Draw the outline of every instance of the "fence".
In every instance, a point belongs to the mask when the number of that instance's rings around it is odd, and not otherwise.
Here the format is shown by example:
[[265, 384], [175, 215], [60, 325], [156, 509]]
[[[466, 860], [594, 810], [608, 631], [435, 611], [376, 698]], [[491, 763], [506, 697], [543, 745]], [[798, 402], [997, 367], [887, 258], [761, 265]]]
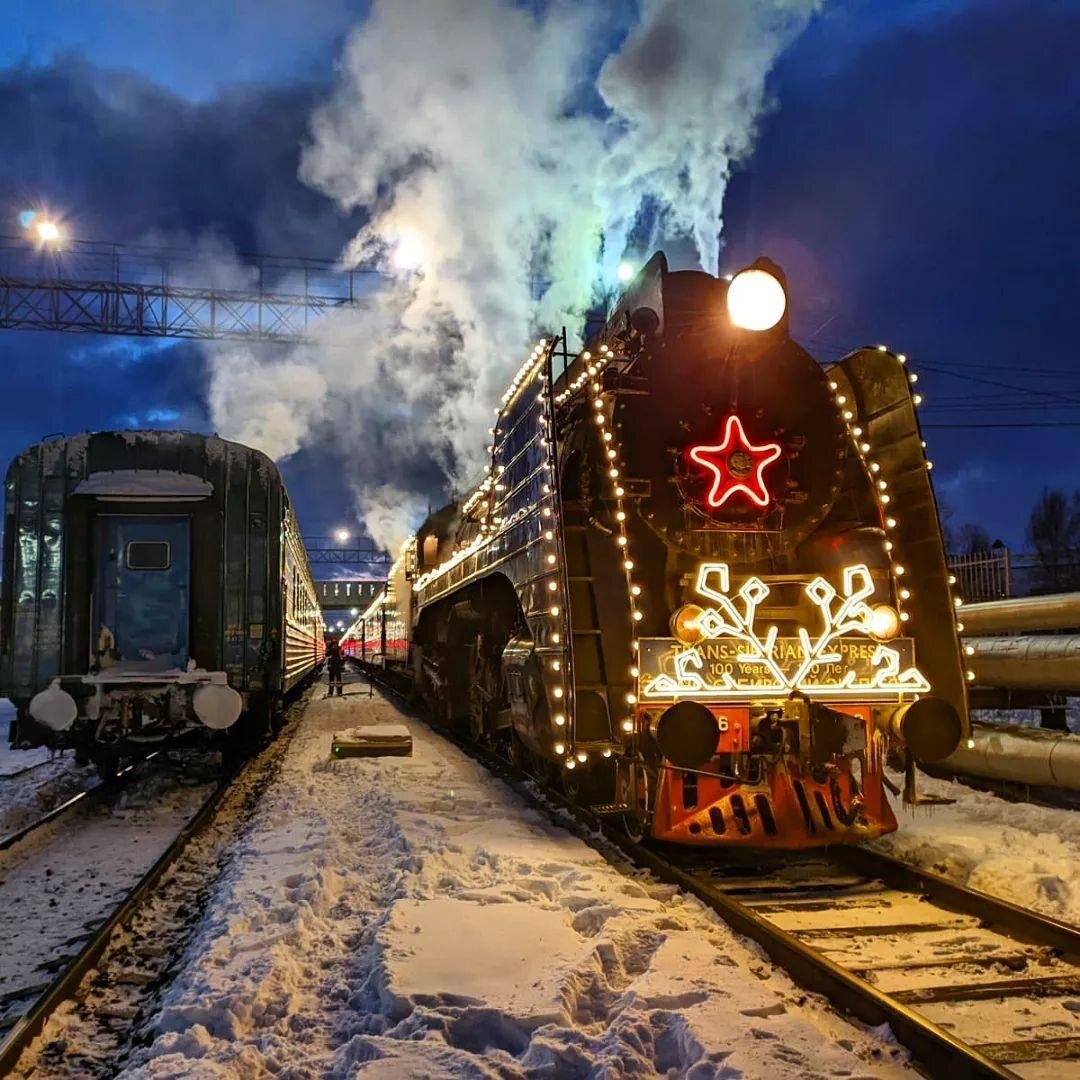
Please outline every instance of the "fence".
[[948, 563], [957, 580], [957, 591], [968, 602], [988, 601], [1037, 594], [1080, 590], [1080, 563], [1066, 561], [1048, 569], [1035, 553], [1016, 553], [1003, 546], [997, 546], [987, 551], [948, 556]]
[[1014, 595], [1012, 556], [1008, 548], [1002, 546], [986, 552], [980, 552], [964, 555], [949, 555], [948, 560], [950, 568], [957, 580], [957, 591], [968, 603], [1003, 599]]

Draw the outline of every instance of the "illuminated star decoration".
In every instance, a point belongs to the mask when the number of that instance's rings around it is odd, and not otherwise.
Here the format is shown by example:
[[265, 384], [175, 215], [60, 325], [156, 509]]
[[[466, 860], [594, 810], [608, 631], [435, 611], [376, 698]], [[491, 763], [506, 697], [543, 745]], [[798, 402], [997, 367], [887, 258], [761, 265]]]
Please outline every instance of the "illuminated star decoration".
[[772, 500], [763, 480], [764, 469], [781, 457], [782, 449], [778, 443], [754, 445], [749, 442], [740, 419], [732, 413], [727, 419], [722, 442], [718, 445], [701, 445], [690, 448], [689, 455], [691, 459], [711, 471], [713, 479], [706, 501], [712, 509], [720, 508], [735, 494], [745, 494], [757, 507], [766, 508]]

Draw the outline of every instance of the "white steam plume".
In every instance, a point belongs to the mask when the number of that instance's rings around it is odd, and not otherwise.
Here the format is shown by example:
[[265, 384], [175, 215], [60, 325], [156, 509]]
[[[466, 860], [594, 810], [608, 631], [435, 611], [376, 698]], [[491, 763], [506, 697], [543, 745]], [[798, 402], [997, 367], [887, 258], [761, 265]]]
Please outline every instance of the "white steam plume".
[[[316, 440], [330, 442], [349, 464], [361, 519], [375, 541], [392, 548], [416, 526], [431, 494], [478, 475], [494, 404], [538, 328], [574, 327], [592, 297], [602, 238], [606, 265], [619, 261], [644, 198], [665, 209], [661, 219], [677, 233], [694, 236], [704, 266], [715, 269], [721, 202], [731, 162], [749, 149], [769, 67], [815, 5], [807, 0], [644, 0], [639, 23], [589, 86], [596, 42], [610, 32], [610, 5], [570, 0], [523, 7], [506, 0], [378, 0], [347, 45], [337, 90], [315, 116], [300, 175], [348, 208], [363, 207], [370, 217], [345, 254], [345, 262], [381, 261], [389, 278], [367, 307], [323, 317], [314, 342], [264, 364], [234, 347], [212, 355], [211, 411], [218, 429], [280, 457]], [[580, 106], [598, 88], [611, 113]], [[538, 301], [533, 283], [537, 276], [551, 283]]]
[[692, 235], [703, 269], [717, 273], [723, 201], [732, 165], [751, 152], [758, 119], [765, 105], [765, 79], [782, 50], [801, 32], [821, 0], [642, 0], [640, 23], [602, 67], [597, 84], [605, 102], [626, 127], [603, 163], [599, 182], [605, 217], [605, 268], [614, 271], [643, 200], [654, 197], [664, 209], [658, 221], [668, 237]]

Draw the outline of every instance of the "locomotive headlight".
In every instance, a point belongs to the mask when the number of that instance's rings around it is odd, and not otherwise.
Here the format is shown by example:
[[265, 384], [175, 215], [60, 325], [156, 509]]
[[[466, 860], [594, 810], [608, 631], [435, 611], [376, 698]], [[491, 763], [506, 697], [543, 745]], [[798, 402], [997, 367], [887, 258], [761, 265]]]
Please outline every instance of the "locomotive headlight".
[[672, 634], [680, 641], [689, 645], [693, 645], [700, 641], [704, 635], [697, 621], [704, 611], [698, 604], [689, 603], [683, 605], [675, 611], [671, 618], [670, 623]]
[[733, 323], [742, 329], [754, 331], [765, 331], [775, 327], [786, 311], [786, 297], [783, 286], [776, 277], [762, 269], [750, 268], [735, 275], [727, 290], [727, 306], [729, 315]]
[[870, 632], [873, 637], [879, 640], [888, 640], [897, 636], [901, 627], [901, 619], [899, 614], [892, 606], [885, 604], [878, 604], [871, 609], [870, 622]]

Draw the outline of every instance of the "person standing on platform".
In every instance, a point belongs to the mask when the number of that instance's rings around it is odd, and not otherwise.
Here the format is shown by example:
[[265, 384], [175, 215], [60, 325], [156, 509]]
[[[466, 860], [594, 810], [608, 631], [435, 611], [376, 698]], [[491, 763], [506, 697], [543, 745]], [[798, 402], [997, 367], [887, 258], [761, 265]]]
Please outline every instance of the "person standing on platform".
[[334, 696], [336, 690], [337, 696], [342, 696], [343, 692], [342, 679], [344, 664], [344, 657], [339, 643], [332, 642], [328, 644], [326, 653], [329, 685], [328, 696]]

